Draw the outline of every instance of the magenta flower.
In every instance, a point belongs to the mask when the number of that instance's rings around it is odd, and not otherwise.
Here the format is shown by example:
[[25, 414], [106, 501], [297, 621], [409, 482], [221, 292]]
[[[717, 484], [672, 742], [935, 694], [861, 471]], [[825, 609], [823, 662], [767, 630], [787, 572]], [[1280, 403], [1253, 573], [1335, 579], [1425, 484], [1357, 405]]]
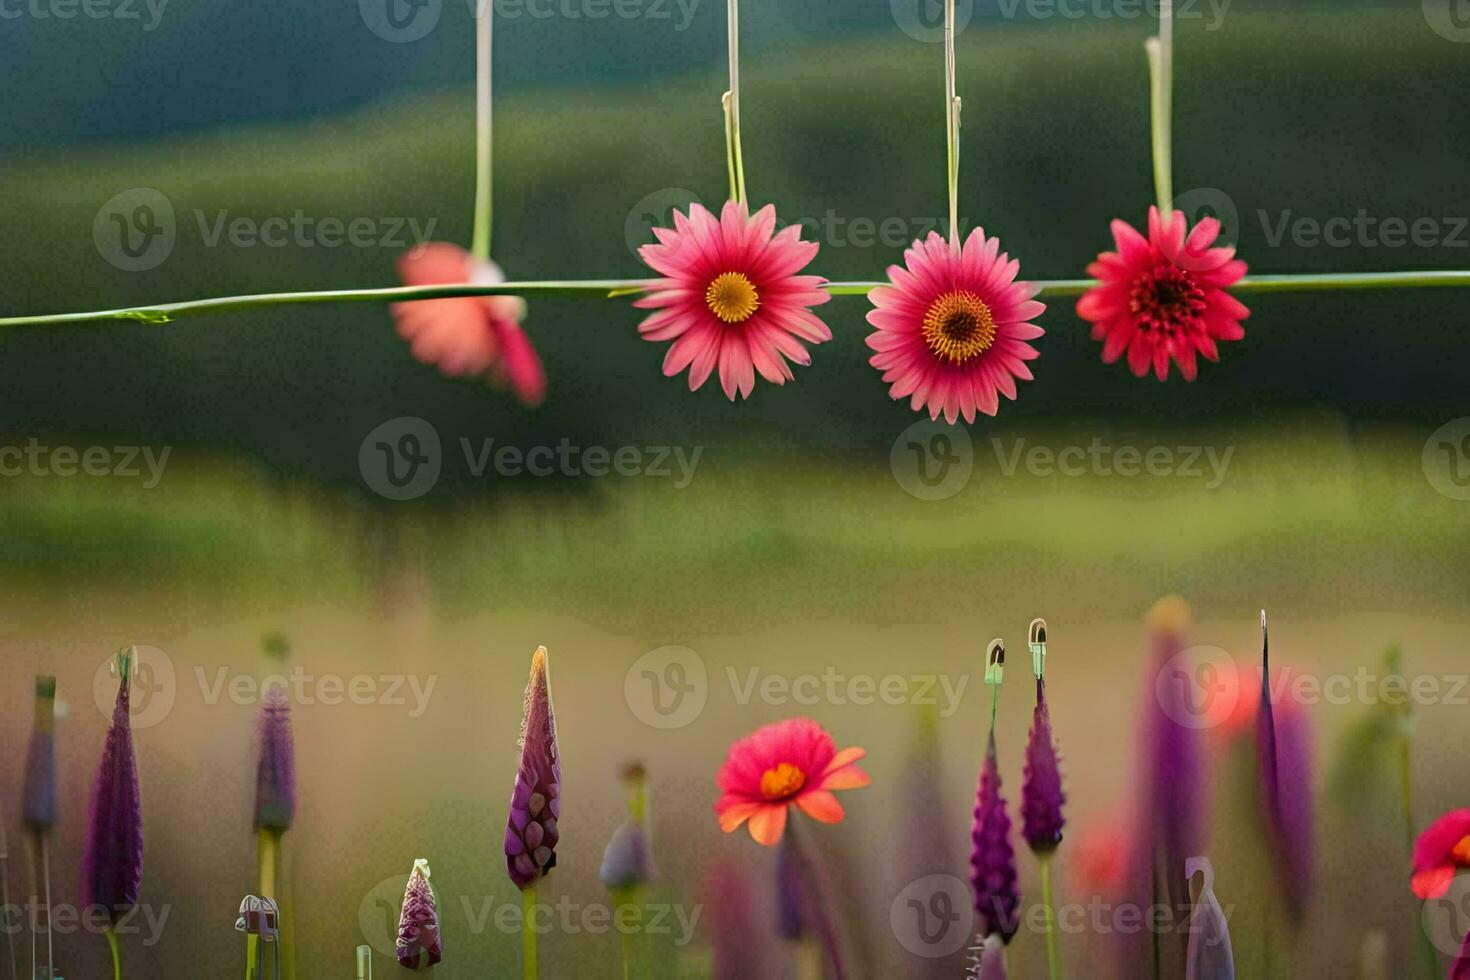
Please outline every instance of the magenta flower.
[[[523, 405], [536, 406], [545, 396], [546, 378], [540, 358], [521, 327], [527, 308], [522, 298], [506, 296], [473, 296], [397, 303], [391, 307], [399, 335], [410, 344], [414, 358], [436, 367], [448, 377], [484, 376], [496, 386], [508, 389]], [[398, 259], [399, 277], [409, 286], [470, 284], [494, 285], [505, 281], [499, 267], [447, 242], [429, 242], [414, 247]]]
[[1060, 843], [1065, 822], [1062, 809], [1066, 799], [1062, 789], [1060, 770], [1045, 695], [1045, 680], [1037, 678], [1037, 700], [1033, 715], [1033, 721], [1026, 751], [1021, 809], [1024, 837], [1032, 851], [1039, 855], [1050, 855]]
[[1245, 335], [1239, 322], [1249, 317], [1249, 310], [1225, 290], [1246, 275], [1246, 263], [1235, 258], [1234, 248], [1212, 247], [1220, 231], [1219, 221], [1206, 217], [1190, 231], [1184, 214], [1173, 210], [1165, 219], [1156, 207], [1149, 208], [1147, 239], [1122, 220], [1114, 220], [1111, 227], [1118, 251], [1101, 253], [1087, 272], [1099, 281], [1077, 301], [1077, 315], [1093, 324], [1092, 339], [1103, 342], [1102, 360], [1110, 365], [1126, 353], [1132, 374], [1143, 377], [1151, 368], [1160, 382], [1167, 378], [1171, 358], [1188, 382], [1197, 376], [1197, 354], [1218, 362], [1218, 341], [1237, 341]]
[[1014, 851], [1011, 841], [1011, 822], [1001, 790], [994, 735], [992, 731], [980, 778], [972, 832], [971, 876], [978, 920], [978, 933], [982, 938], [998, 935], [1008, 944], [1019, 926], [1017, 910], [1020, 904]]
[[282, 832], [289, 829], [294, 817], [296, 797], [294, 745], [289, 703], [283, 687], [274, 684], [263, 696], [258, 715], [258, 731], [259, 753], [257, 771], [255, 826]]
[[28, 746], [24, 777], [22, 815], [24, 824], [34, 832], [43, 833], [52, 827], [57, 819], [56, 774], [54, 734], [54, 712], [56, 681], [54, 676], [37, 676], [36, 681], [34, 726]]
[[81, 896], [84, 907], [101, 906], [113, 925], [137, 904], [141, 886], [144, 852], [141, 795], [129, 716], [132, 650], [117, 655], [121, 677], [113, 713], [93, 789], [82, 862]]
[[1415, 895], [1421, 899], [1428, 900], [1443, 897], [1449, 890], [1457, 871], [1462, 868], [1470, 868], [1470, 807], [1448, 811], [1427, 828], [1416, 840], [1412, 857], [1413, 875], [1411, 884]]
[[519, 889], [528, 888], [555, 867], [560, 803], [560, 766], [549, 677], [548, 655], [545, 646], [536, 649], [525, 694], [520, 741], [522, 755], [514, 786], [504, 843], [509, 876]]
[[809, 310], [831, 299], [820, 276], [796, 274], [816, 257], [818, 243], [802, 241], [799, 223], [775, 232], [776, 212], [770, 204], [751, 216], [745, 204], [727, 201], [718, 219], [698, 203], [690, 205], [688, 217], [674, 211], [674, 229], [654, 228], [658, 243], [640, 247], [640, 258], [663, 278], [651, 282], [648, 292], [633, 303], [638, 308], [658, 310], [640, 323], [639, 332], [649, 342], [671, 341], [663, 363], [663, 374], [670, 378], [688, 369], [689, 390], [698, 390], [717, 368], [720, 384], [730, 401], [751, 396], [757, 374], [777, 386], [794, 377], [788, 364], [809, 365], [810, 357], [802, 342], [819, 343], [832, 339], [829, 328]]
[[1032, 298], [1040, 291], [1034, 284], [1016, 281], [1020, 263], [999, 252], [999, 241], [976, 228], [960, 249], [934, 232], [925, 240], [916, 240], [904, 256], [905, 266], [889, 266], [890, 285], [875, 287], [868, 295], [875, 308], [866, 315], [875, 330], [865, 340], [875, 352], [869, 363], [880, 370], [894, 400], [910, 397], [913, 410], [927, 408], [932, 420], [942, 414], [952, 424], [961, 416], [973, 423], [977, 411], [993, 416], [998, 411], [999, 395], [1015, 400], [1017, 380], [1033, 379], [1026, 363], [1039, 355], [1028, 342], [1043, 335], [1043, 329], [1030, 322], [1043, 313], [1046, 306]]
[[431, 874], [427, 859], [416, 859], [405, 889], [396, 943], [396, 954], [399, 964], [411, 970], [431, 967], [442, 960], [442, 940], [435, 896], [428, 880]]

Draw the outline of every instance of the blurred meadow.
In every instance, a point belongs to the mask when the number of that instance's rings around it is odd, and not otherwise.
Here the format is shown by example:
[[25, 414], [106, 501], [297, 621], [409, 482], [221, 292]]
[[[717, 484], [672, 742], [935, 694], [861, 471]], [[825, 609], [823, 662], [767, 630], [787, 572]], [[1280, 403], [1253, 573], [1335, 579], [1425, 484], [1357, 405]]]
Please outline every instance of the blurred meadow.
[[[1058, 903], [1083, 905], [1095, 894], [1077, 843], [1136, 806], [1139, 709], [1153, 696], [1143, 618], [1158, 597], [1179, 593], [1194, 607], [1191, 642], [1227, 650], [1243, 670], [1259, 663], [1259, 609], [1271, 612], [1273, 665], [1320, 678], [1376, 669], [1385, 647], [1400, 643], [1409, 675], [1463, 680], [1470, 632], [1470, 504], [1437, 482], [1425, 441], [1467, 413], [1467, 297], [1446, 291], [1254, 295], [1246, 336], [1193, 384], [1141, 382], [1099, 356], [1069, 299], [1050, 304], [1034, 383], [970, 432], [972, 473], [952, 497], [922, 500], [901, 461], [912, 415], [866, 363], [864, 301], [839, 297], [821, 311], [836, 335], [790, 383], [738, 404], [657, 373], [662, 353], [636, 336], [639, 314], [620, 300], [534, 300], [526, 328], [548, 365], [548, 402], [537, 410], [413, 362], [379, 305], [312, 306], [149, 324], [3, 330], [0, 446], [167, 448], [159, 478], [24, 472], [0, 477], [0, 650], [9, 669], [0, 696], [0, 807], [14, 843], [34, 673], [58, 677], [61, 819], [52, 848], [55, 901], [75, 903], [88, 794], [113, 702], [107, 657], [128, 643], [151, 648], [133, 698], [147, 850], [142, 902], [162, 924], [122, 940], [125, 977], [237, 976], [245, 941], [231, 926], [256, 873], [252, 817], [256, 680], [283, 668], [261, 652], [263, 635], [285, 634], [308, 696], [293, 703], [300, 806], [284, 847], [301, 977], [348, 977], [356, 945], [374, 945], [377, 975], [393, 974], [391, 927], [412, 860], [429, 858], [445, 936], [442, 978], [515, 976], [521, 939], [496, 913], [520, 905], [501, 852], [527, 666], [538, 643], [549, 647], [564, 779], [559, 860], [540, 897], [575, 910], [541, 941], [543, 977], [620, 977], [619, 937], [576, 916], [609, 903], [597, 867], [625, 808], [618, 768], [634, 758], [647, 765], [656, 881], [648, 900], [672, 907], [668, 933], [647, 936], [649, 977], [708, 977], [719, 860], [746, 873], [759, 901], [766, 977], [796, 977], [801, 956], [774, 938], [774, 853], [715, 825], [715, 775], [730, 743], [762, 724], [802, 713], [867, 752], [873, 786], [843, 794], [847, 820], [810, 831], [830, 863], [854, 977], [961, 977], [964, 953], [918, 953], [894, 903], [927, 874], [968, 875], [969, 827], [989, 714], [982, 659], [992, 635], [1012, 649], [997, 724], [1002, 777], [1015, 805], [1033, 696], [1023, 631], [1037, 614], [1051, 623], [1048, 699], [1062, 753], [1069, 833], [1057, 857]], [[207, 231], [226, 217], [434, 222], [435, 239], [469, 241], [472, 157], [469, 15], [452, 3], [429, 39], [395, 46], [370, 35], [353, 4], [301, 11], [268, 5], [255, 17], [206, 2], [169, 9], [153, 35], [119, 39], [117, 25], [21, 20], [0, 145], [5, 315], [248, 292], [393, 284], [398, 247], [238, 246]], [[1318, 5], [1235, 0], [1218, 30], [1180, 24], [1175, 187], [1206, 189], [1255, 273], [1467, 267], [1449, 232], [1470, 207], [1464, 179], [1470, 50], [1433, 32], [1416, 3]], [[649, 224], [688, 198], [722, 199], [723, 8], [696, 4], [686, 33], [652, 22], [507, 19], [497, 38], [496, 256], [513, 280], [636, 277]], [[829, 279], [877, 279], [903, 248], [854, 226], [896, 220], [909, 238], [944, 211], [939, 48], [899, 31], [890, 10], [746, 4], [745, 151], [753, 198], [813, 223]], [[1029, 278], [1074, 278], [1108, 241], [1109, 219], [1141, 220], [1150, 197], [1143, 20], [1007, 19], [983, 2], [961, 41], [963, 216], [1000, 235]], [[1283, 925], [1230, 735], [1212, 729], [1212, 861], [1243, 977], [1352, 977], [1380, 941], [1388, 976], [1426, 975], [1394, 775], [1344, 762], [1355, 731], [1382, 706], [1360, 698], [1307, 707], [1317, 746], [1316, 897], [1298, 930]], [[1414, 741], [1415, 827], [1466, 801], [1470, 722], [1464, 691], [1418, 707]], [[676, 476], [478, 474], [462, 448], [676, 447], [693, 466]], [[162, 265], [139, 273], [115, 268], [93, 239], [94, 218], [115, 193], [153, 187], [173, 205], [176, 241]], [[426, 419], [442, 441], [442, 473], [422, 499], [395, 503], [376, 493], [359, 455], [374, 428], [405, 415]], [[655, 728], [637, 690], [640, 657], [670, 644], [689, 648], [705, 672], [703, 707], [675, 729]], [[1447, 235], [1432, 244], [1329, 246], [1273, 237], [1281, 220], [1358, 215], [1436, 218]], [[1069, 475], [1014, 455], [1098, 444], [1198, 458], [1199, 473]], [[803, 704], [748, 681], [904, 678], [903, 703], [857, 704], [848, 685]], [[1060, 936], [1071, 977], [1106, 975], [1117, 936], [1080, 928]], [[69, 980], [109, 975], [102, 937], [57, 931], [57, 966]], [[1012, 977], [1045, 976], [1043, 937], [1025, 926], [1010, 948]], [[299, 76], [249, 69], [251, 50], [270, 66], [286, 43]], [[1035, 862], [1017, 842], [1027, 908], [1039, 893]], [[9, 891], [25, 895], [24, 850], [11, 843]], [[218, 92], [180, 74], [218, 57]], [[209, 16], [240, 18], [243, 55]], [[926, 710], [911, 679], [931, 677], [937, 704]]]

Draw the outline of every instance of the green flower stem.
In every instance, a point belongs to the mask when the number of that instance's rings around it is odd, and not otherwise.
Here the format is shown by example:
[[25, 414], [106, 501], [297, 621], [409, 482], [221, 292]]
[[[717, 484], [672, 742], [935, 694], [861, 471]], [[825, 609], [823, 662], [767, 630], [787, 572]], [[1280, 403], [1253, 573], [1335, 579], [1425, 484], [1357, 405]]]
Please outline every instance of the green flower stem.
[[[194, 315], [240, 312], [291, 305], [333, 303], [388, 303], [484, 295], [511, 295], [549, 297], [618, 298], [642, 293], [649, 288], [649, 280], [515, 281], [493, 285], [469, 284], [329, 290], [254, 294], [84, 312], [0, 317], [0, 328], [31, 325], [52, 325], [117, 320], [159, 324]], [[1229, 288], [1231, 292], [1242, 294], [1342, 290], [1470, 287], [1470, 270], [1420, 271], [1249, 276]], [[1078, 296], [1097, 284], [1093, 279], [1034, 280], [1044, 298]], [[877, 287], [889, 284], [881, 282], [828, 282], [825, 287], [833, 296], [864, 296]]]
[[120, 953], [116, 932], [111, 926], [104, 930], [104, 934], [109, 946], [112, 960], [114, 980], [121, 980], [122, 975]]
[[728, 166], [731, 183], [731, 198], [741, 204], [747, 203], [740, 122], [739, 47], [739, 0], [728, 0], [727, 30], [728, 34], [729, 87], [722, 102], [725, 110]]
[[950, 225], [949, 238], [952, 246], [958, 247], [960, 242], [958, 223], [958, 205], [960, 101], [957, 95], [955, 42], [956, 7], [955, 0], [946, 0], [945, 7], [944, 33], [947, 170], [947, 187]]
[[492, 170], [491, 148], [492, 116], [492, 46], [493, 0], [484, 0], [478, 6], [476, 21], [476, 140], [475, 205], [471, 252], [477, 259], [488, 260], [490, 255], [492, 200], [491, 174]]
[[1046, 942], [1049, 980], [1061, 980], [1062, 974], [1056, 932], [1056, 915], [1052, 892], [1051, 875], [1052, 855], [1048, 854], [1039, 858], [1045, 920]]
[[534, 883], [522, 889], [523, 980], [538, 980], [538, 950], [537, 945], [538, 937], [535, 929], [536, 885]]
[[1150, 93], [1152, 154], [1156, 195], [1160, 211], [1166, 216], [1172, 211], [1172, 99], [1173, 77], [1173, 0], [1161, 0], [1159, 10], [1159, 35], [1145, 42], [1150, 70], [1151, 89]]

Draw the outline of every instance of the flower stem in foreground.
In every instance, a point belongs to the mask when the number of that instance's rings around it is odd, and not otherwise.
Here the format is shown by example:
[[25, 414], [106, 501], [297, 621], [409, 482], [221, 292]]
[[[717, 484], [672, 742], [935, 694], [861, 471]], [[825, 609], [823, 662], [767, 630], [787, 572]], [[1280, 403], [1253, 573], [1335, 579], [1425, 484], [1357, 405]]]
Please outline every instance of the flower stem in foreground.
[[1052, 891], [1051, 876], [1052, 854], [1039, 857], [1043, 900], [1049, 980], [1060, 980], [1062, 974], [1056, 932], [1056, 915]]
[[490, 253], [492, 221], [492, 27], [494, 3], [487, 0], [479, 5], [476, 21], [476, 138], [475, 207], [471, 253], [478, 259], [488, 260]]
[[110, 926], [103, 931], [109, 946], [112, 960], [114, 980], [121, 980], [122, 975], [120, 953], [117, 937], [114, 929]]
[[1150, 70], [1151, 92], [1151, 137], [1156, 197], [1161, 214], [1167, 219], [1172, 210], [1172, 147], [1173, 21], [1172, 0], [1160, 0], [1159, 11], [1160, 24], [1159, 35], [1148, 40], [1146, 46]]
[[537, 935], [535, 927], [536, 886], [534, 883], [522, 889], [523, 980], [538, 980], [538, 962]]
[[788, 824], [786, 832], [791, 835], [795, 853], [800, 862], [815, 916], [818, 935], [830, 962], [835, 980], [846, 980], [847, 974], [845, 961], [832, 910], [831, 894], [814, 853], [803, 830], [793, 821]]

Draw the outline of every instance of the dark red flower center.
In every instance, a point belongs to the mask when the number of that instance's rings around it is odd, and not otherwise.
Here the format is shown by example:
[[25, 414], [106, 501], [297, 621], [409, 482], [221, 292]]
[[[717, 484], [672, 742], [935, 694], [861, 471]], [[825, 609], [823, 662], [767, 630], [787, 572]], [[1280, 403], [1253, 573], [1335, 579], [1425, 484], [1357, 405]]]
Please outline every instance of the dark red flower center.
[[1207, 307], [1203, 289], [1198, 285], [1190, 272], [1172, 265], [1164, 265], [1145, 273], [1133, 282], [1129, 298], [1130, 309], [1134, 316], [1135, 323], [1140, 330], [1171, 335], [1197, 328], [1200, 315]]

